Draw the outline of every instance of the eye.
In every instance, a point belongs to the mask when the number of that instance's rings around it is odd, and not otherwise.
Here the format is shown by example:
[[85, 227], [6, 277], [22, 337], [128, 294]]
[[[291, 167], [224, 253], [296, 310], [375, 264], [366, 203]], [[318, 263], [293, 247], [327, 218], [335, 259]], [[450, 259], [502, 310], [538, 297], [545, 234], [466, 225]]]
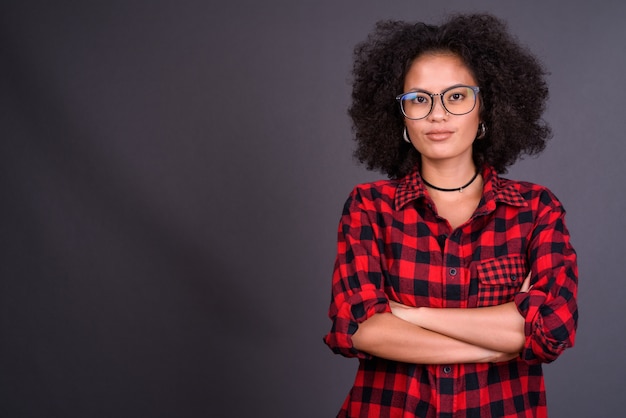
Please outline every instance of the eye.
[[446, 96], [449, 101], [458, 101], [462, 100], [466, 97], [465, 94], [461, 93], [462, 92], [454, 91], [456, 92], [452, 92]]
[[411, 93], [407, 93], [404, 97], [404, 102], [413, 105], [429, 105], [430, 103], [430, 96], [424, 93], [418, 92], [413, 92]]
[[448, 103], [461, 102], [473, 97], [474, 91], [466, 86], [461, 86], [452, 88], [444, 93], [444, 100]]

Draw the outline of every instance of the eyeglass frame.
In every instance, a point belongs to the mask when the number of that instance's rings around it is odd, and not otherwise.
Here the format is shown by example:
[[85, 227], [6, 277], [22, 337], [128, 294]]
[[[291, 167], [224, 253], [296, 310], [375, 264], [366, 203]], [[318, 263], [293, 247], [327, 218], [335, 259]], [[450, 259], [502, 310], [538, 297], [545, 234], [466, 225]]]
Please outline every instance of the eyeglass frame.
[[[404, 93], [400, 94], [396, 98], [400, 106], [401, 111], [404, 117], [411, 120], [420, 120], [425, 118], [429, 116], [433, 111], [435, 102], [434, 97], [436, 96], [440, 96], [441, 103], [443, 108], [447, 113], [458, 116], [467, 114], [471, 112], [475, 109], [478, 95], [481, 89], [477, 86], [472, 86], [460, 84], [448, 87], [439, 93], [431, 93], [427, 91], [423, 90], [417, 90]], [[474, 93], [474, 103], [471, 109], [464, 113], [455, 113], [450, 111], [445, 105], [443, 98], [444, 94], [453, 89], [462, 87], [470, 88]], [[407, 95], [413, 93], [423, 93], [429, 95], [431, 98], [431, 106], [429, 110], [426, 115], [420, 118], [412, 118], [406, 115], [404, 108], [402, 104], [402, 98]]]

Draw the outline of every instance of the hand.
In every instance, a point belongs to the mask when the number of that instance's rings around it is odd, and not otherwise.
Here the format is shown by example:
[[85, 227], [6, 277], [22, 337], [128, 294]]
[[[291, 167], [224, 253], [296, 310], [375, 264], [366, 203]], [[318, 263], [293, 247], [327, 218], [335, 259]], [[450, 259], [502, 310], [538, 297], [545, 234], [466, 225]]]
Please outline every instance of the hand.
[[529, 291], [532, 287], [532, 285], [530, 285], [530, 281], [532, 273], [533, 272], [529, 272], [527, 276], [521, 286], [520, 291], [521, 293], [525, 293]]
[[506, 362], [512, 360], [518, 357], [520, 353], [510, 353], [494, 352], [494, 353], [493, 357], [487, 361], [491, 363], [495, 363]]
[[415, 316], [419, 308], [412, 307], [390, 300], [389, 303], [393, 315], [408, 322], [415, 323]]

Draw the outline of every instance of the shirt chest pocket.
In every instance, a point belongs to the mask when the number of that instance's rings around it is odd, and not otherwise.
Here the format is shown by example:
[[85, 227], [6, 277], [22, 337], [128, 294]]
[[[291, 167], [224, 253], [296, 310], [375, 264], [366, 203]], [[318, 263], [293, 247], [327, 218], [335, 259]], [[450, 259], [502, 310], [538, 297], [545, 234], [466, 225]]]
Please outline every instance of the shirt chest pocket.
[[491, 306], [503, 304], [512, 301], [516, 293], [518, 293], [528, 272], [525, 257], [521, 256], [507, 256], [483, 261], [477, 265], [478, 287], [478, 306]]

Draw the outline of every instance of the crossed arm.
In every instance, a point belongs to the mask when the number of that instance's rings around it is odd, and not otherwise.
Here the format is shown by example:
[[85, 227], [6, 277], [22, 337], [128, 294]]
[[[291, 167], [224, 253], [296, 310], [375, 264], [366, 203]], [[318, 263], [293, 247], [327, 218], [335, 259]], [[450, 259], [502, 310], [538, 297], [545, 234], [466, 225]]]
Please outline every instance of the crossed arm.
[[[507, 361], [517, 357], [525, 342], [524, 321], [513, 302], [496, 306], [466, 309], [456, 308], [430, 308], [424, 307], [414, 308], [390, 301], [392, 312], [376, 314], [360, 324], [352, 339], [355, 348], [376, 356], [397, 361], [424, 364], [474, 363]], [[525, 292], [529, 290], [530, 274], [524, 282], [521, 291]]]

